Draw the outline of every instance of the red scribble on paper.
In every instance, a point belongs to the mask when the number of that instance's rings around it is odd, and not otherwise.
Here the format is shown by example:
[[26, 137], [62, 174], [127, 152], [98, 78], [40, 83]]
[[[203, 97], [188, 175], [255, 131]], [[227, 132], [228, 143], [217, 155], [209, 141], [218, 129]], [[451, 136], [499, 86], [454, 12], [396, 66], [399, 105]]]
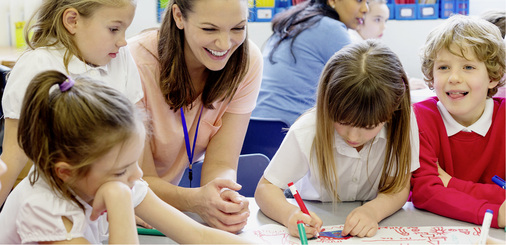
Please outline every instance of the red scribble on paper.
[[[378, 232], [375, 236], [368, 238], [356, 239], [352, 236], [340, 238], [321, 236], [317, 239], [310, 239], [309, 242], [315, 244], [323, 244], [327, 243], [338, 244], [345, 244], [349, 242], [367, 244], [376, 243], [380, 244], [391, 243], [406, 245], [416, 243], [431, 244], [436, 245], [449, 243], [458, 243], [464, 241], [470, 241], [481, 234], [481, 227], [456, 227], [434, 226], [432, 227], [379, 227]], [[255, 232], [255, 235], [260, 238], [266, 243], [287, 244], [289, 245], [300, 244], [299, 241], [290, 236], [286, 230], [263, 230]], [[337, 231], [342, 230], [343, 225], [325, 227], [327, 231]], [[325, 228], [320, 231], [323, 232]]]
[[474, 230], [473, 235], [478, 236], [482, 235], [481, 234], [481, 227], [475, 227]]

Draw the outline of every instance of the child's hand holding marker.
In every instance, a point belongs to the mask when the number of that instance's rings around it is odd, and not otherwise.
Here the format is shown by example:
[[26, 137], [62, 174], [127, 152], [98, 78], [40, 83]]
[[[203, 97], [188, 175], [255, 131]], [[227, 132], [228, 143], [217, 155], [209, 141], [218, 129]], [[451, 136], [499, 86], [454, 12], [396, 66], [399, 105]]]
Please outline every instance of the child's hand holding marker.
[[317, 237], [318, 233], [321, 229], [322, 223], [321, 219], [312, 212], [308, 215], [303, 213], [298, 208], [293, 211], [288, 220], [286, 224], [283, 224], [288, 228], [290, 235], [296, 237], [300, 237], [299, 234], [297, 223], [299, 220], [303, 222], [305, 226], [305, 232], [308, 239], [315, 237]]
[[284, 226], [288, 227], [289, 231], [292, 236], [299, 237], [298, 221], [302, 221], [305, 225], [305, 230], [307, 238], [318, 237], [319, 232], [321, 231], [322, 221], [315, 213], [308, 211], [299, 194], [292, 182], [291, 181], [288, 185], [292, 194], [296, 200], [301, 210], [295, 210], [290, 216], [286, 225]]

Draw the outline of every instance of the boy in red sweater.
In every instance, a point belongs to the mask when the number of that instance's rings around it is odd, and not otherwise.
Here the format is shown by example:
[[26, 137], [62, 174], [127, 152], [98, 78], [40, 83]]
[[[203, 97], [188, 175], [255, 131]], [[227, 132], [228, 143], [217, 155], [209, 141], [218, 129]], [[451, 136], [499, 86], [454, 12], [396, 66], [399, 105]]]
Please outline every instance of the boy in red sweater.
[[497, 93], [498, 87], [504, 86], [505, 60], [505, 45], [497, 27], [485, 20], [472, 17], [456, 15], [448, 19], [429, 34], [422, 55], [422, 69], [426, 81], [430, 88], [435, 90], [437, 96], [415, 104], [414, 106], [420, 133], [420, 168], [412, 175], [412, 202], [417, 207], [448, 217], [481, 225], [486, 209], [493, 209], [492, 227], [505, 227], [505, 190], [493, 183], [491, 179], [495, 175], [505, 179], [505, 98], [491, 97]]

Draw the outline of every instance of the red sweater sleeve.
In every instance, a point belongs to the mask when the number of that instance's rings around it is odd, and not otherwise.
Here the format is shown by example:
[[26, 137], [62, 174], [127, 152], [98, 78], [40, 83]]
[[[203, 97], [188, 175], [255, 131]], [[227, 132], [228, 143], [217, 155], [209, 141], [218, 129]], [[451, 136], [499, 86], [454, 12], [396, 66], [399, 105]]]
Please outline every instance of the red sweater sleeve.
[[[504, 145], [504, 130], [498, 135], [503, 137], [493, 137], [497, 146], [493, 156], [481, 156], [493, 153], [482, 154], [473, 149], [459, 149], [455, 143], [449, 139], [442, 119], [436, 105], [437, 99], [433, 98], [414, 105], [420, 133], [420, 168], [414, 172], [411, 182], [412, 186], [412, 201], [415, 206], [444, 216], [477, 224], [482, 224], [484, 214], [488, 208], [493, 210], [496, 217], [500, 206], [505, 199], [504, 189], [491, 185], [490, 174], [495, 173], [504, 177], [504, 150], [500, 150]], [[441, 180], [438, 176], [437, 163], [448, 173], [453, 176], [448, 188], [444, 186]], [[478, 164], [472, 160], [465, 161], [468, 154], [473, 154], [482, 161]], [[492, 222], [492, 227], [498, 227], [496, 218]], [[493, 164], [489, 164], [491, 158], [496, 160]], [[502, 128], [504, 128], [504, 119], [502, 119]], [[491, 139], [482, 139], [486, 141]], [[474, 151], [476, 153], [468, 153]]]
[[489, 202], [501, 205], [505, 200], [504, 195], [495, 195], [500, 192], [505, 192], [502, 188], [495, 184], [475, 183], [471, 181], [462, 180], [453, 176], [448, 184], [448, 188], [454, 188], [462, 192], [467, 193], [472, 196], [478, 199], [485, 199], [489, 200]]

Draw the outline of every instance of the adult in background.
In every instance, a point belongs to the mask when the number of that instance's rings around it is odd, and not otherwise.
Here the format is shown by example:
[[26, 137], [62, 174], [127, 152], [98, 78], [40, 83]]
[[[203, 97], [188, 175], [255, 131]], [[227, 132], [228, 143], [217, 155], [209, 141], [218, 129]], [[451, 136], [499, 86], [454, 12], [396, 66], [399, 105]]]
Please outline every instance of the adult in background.
[[296, 5], [282, 13], [277, 14], [272, 21], [272, 27], [273, 33], [267, 42], [263, 51], [264, 65], [262, 83], [256, 107], [252, 115], [256, 117], [275, 118], [283, 119], [291, 124], [304, 112], [315, 105], [316, 90], [320, 74], [325, 64], [333, 54], [351, 42], [347, 29], [354, 29], [363, 22], [364, 14], [368, 11], [367, 0], [311, 0]]
[[[167, 7], [167, 12], [159, 29], [144, 32], [128, 41], [140, 73], [145, 95], [143, 102], [150, 119], [151, 134], [145, 145], [145, 152], [141, 162], [144, 178], [152, 189], [161, 199], [179, 209], [196, 213], [211, 226], [231, 232], [237, 232], [245, 226], [249, 214], [248, 200], [236, 192], [242, 187], [235, 182], [238, 160], [251, 112], [255, 105], [261, 81], [262, 62], [260, 50], [247, 39], [248, 0], [171, 0]], [[200, 184], [193, 180], [192, 185], [202, 187], [196, 188], [183, 188], [178, 186], [185, 169], [201, 158], [204, 159]]]

